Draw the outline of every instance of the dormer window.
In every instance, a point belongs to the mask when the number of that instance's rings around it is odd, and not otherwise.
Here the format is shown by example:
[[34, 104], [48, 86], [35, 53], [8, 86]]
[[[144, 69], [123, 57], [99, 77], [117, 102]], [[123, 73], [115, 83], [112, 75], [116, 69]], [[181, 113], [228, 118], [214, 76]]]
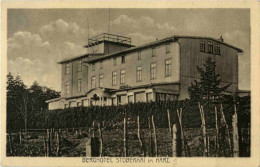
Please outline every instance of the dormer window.
[[69, 74], [70, 68], [70, 64], [68, 62], [65, 66], [65, 74]]
[[170, 53], [170, 44], [166, 44], [166, 53]]
[[215, 53], [216, 55], [220, 55], [220, 45], [218, 43], [215, 47]]
[[138, 60], [142, 60], [141, 51], [139, 51], [138, 54]]
[[205, 52], [205, 41], [201, 41], [200, 44], [200, 50], [201, 52]]
[[213, 42], [208, 41], [208, 53], [213, 53]]
[[156, 48], [152, 48], [152, 57], [155, 57], [156, 55]]
[[78, 63], [78, 72], [82, 71], [82, 60], [79, 60]]
[[124, 54], [121, 58], [121, 63], [124, 64], [125, 62], [125, 58]]

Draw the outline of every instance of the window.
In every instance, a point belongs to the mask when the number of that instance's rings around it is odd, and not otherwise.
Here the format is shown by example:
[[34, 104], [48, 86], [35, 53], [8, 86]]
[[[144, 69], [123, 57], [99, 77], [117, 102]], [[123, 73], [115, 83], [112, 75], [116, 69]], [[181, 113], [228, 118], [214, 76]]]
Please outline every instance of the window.
[[113, 58], [113, 65], [116, 66], [116, 58]]
[[69, 84], [68, 82], [65, 86], [65, 94], [68, 95], [70, 90], [69, 85]]
[[152, 48], [152, 57], [155, 57], [156, 55], [156, 48]]
[[141, 52], [140, 50], [138, 53], [138, 60], [141, 60], [142, 59]]
[[121, 104], [121, 96], [117, 96], [118, 105], [119, 104]]
[[78, 72], [82, 71], [82, 60], [79, 60], [78, 63]]
[[103, 74], [102, 74], [100, 75], [99, 76], [99, 87], [103, 87]]
[[134, 102], [133, 95], [129, 95], [128, 98], [128, 103], [133, 103]]
[[220, 45], [218, 43], [215, 48], [215, 53], [216, 55], [220, 55]]
[[69, 104], [65, 104], [65, 108], [69, 108]]
[[112, 72], [112, 86], [115, 86], [116, 85], [117, 77], [117, 72]]
[[100, 69], [103, 69], [103, 63], [104, 62], [100, 61]]
[[77, 102], [77, 107], [83, 106], [82, 105], [82, 103], [81, 102]]
[[155, 79], [156, 77], [156, 65], [154, 62], [152, 65], [151, 63], [150, 70], [150, 75], [151, 79]]
[[78, 79], [77, 86], [77, 91], [80, 92], [81, 92], [81, 79]]
[[153, 93], [146, 93], [146, 101], [149, 102], [153, 101]]
[[120, 84], [124, 84], [125, 82], [125, 70], [121, 70], [120, 75]]
[[96, 83], [96, 77], [94, 76], [92, 76], [91, 81], [91, 88], [95, 88], [96, 84], [95, 81]]
[[201, 52], [205, 52], [205, 41], [201, 41], [200, 44], [200, 50]]
[[124, 64], [125, 62], [125, 56], [122, 56], [121, 59], [121, 63]]
[[208, 44], [208, 53], [213, 53], [213, 43], [209, 41]]
[[93, 63], [92, 66], [92, 71], [95, 71], [95, 63]]
[[137, 82], [143, 81], [142, 80], [142, 67], [137, 67]]
[[166, 77], [171, 76], [171, 60], [166, 60], [165, 63], [165, 75]]
[[166, 53], [170, 53], [170, 44], [166, 44]]
[[65, 74], [69, 74], [70, 66], [70, 64], [68, 62], [65, 66]]

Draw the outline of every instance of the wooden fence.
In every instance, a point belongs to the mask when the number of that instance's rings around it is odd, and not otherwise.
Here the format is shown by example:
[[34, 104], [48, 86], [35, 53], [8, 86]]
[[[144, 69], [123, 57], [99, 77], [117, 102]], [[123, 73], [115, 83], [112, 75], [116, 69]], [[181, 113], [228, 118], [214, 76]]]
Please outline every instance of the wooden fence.
[[[171, 147], [168, 156], [183, 156], [187, 157], [192, 156], [200, 156], [198, 155], [191, 155], [192, 146], [199, 142], [199, 146], [203, 146], [203, 157], [215, 156], [217, 157], [230, 156], [238, 157], [242, 155], [240, 150], [243, 142], [240, 137], [241, 129], [239, 129], [238, 122], [237, 105], [233, 104], [232, 124], [231, 122], [232, 127], [230, 128], [227, 122], [225, 113], [222, 104], [218, 108], [215, 104], [213, 112], [215, 116], [215, 126], [214, 133], [210, 135], [206, 133], [211, 127], [207, 125], [208, 120], [206, 119], [205, 114], [204, 106], [198, 103], [198, 109], [200, 113], [201, 126], [200, 137], [197, 141], [188, 141], [187, 138], [183, 121], [183, 108], [180, 107], [175, 110], [166, 109], [166, 110], [160, 112], [165, 112], [167, 123], [168, 134], [171, 139]], [[82, 135], [83, 129], [88, 135], [85, 145], [85, 156], [104, 156], [104, 142], [106, 142], [103, 138], [103, 132], [106, 131], [105, 122], [98, 120], [93, 120], [91, 127], [60, 128], [36, 129], [28, 129], [28, 134], [25, 134], [22, 130], [18, 131], [9, 131], [7, 138], [8, 153], [10, 156], [15, 155], [14, 150], [13, 136], [19, 134], [19, 144], [21, 145], [28, 140], [27, 135], [28, 135], [41, 132], [44, 136], [41, 138], [44, 152], [44, 156], [62, 156], [61, 150], [62, 144], [61, 138], [66, 138], [66, 136], [69, 132], [75, 135]], [[156, 157], [159, 156], [158, 149], [158, 127], [156, 124], [154, 114], [146, 115], [146, 118], [141, 118], [147, 120], [147, 126], [142, 126], [140, 123], [140, 117], [139, 112], [137, 112], [135, 121], [129, 122], [128, 114], [125, 109], [121, 122], [117, 128], [121, 128], [123, 132], [121, 138], [123, 142], [123, 152], [122, 156], [126, 157], [129, 156], [129, 137], [128, 131], [131, 124], [136, 124], [136, 133], [140, 151], [142, 156], [152, 156]], [[148, 127], [149, 143], [145, 142], [144, 137], [144, 131]], [[250, 144], [246, 151], [250, 152]], [[248, 132], [248, 137], [250, 140], [250, 135]], [[30, 155], [34, 157], [38, 155]], [[224, 148], [229, 148], [226, 150], [222, 148]]]

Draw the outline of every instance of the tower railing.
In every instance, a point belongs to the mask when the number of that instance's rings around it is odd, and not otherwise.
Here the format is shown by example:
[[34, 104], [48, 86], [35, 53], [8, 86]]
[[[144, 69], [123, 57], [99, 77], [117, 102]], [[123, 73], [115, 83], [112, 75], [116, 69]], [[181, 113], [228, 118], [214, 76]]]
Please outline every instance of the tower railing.
[[107, 33], [103, 33], [103, 34], [98, 35], [88, 39], [88, 45], [92, 45], [103, 41], [107, 41], [119, 43], [131, 45], [131, 38], [126, 37], [118, 35], [111, 34]]

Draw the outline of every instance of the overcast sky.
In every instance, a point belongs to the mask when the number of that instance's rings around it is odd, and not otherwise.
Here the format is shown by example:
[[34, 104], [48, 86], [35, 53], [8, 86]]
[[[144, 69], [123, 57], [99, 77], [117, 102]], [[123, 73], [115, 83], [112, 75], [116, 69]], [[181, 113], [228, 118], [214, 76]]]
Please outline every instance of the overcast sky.
[[[71, 57], [84, 54], [86, 51], [83, 46], [87, 44], [87, 40], [88, 32], [87, 28], [89, 23], [89, 33], [90, 37], [99, 33], [108, 32], [109, 14], [109, 9], [8, 9], [8, 71], [15, 75], [20, 74], [26, 85], [30, 86], [35, 80], [41, 85], [47, 86], [60, 92], [61, 84], [61, 77], [60, 66], [56, 63], [65, 58]], [[209, 36], [208, 37], [218, 38], [222, 35], [225, 42], [231, 44], [244, 50], [244, 54], [239, 56], [239, 89], [250, 90], [250, 11], [246, 9], [110, 9], [110, 33], [124, 35], [132, 38], [132, 44], [137, 45], [149, 42], [169, 36], [176, 35]]]

